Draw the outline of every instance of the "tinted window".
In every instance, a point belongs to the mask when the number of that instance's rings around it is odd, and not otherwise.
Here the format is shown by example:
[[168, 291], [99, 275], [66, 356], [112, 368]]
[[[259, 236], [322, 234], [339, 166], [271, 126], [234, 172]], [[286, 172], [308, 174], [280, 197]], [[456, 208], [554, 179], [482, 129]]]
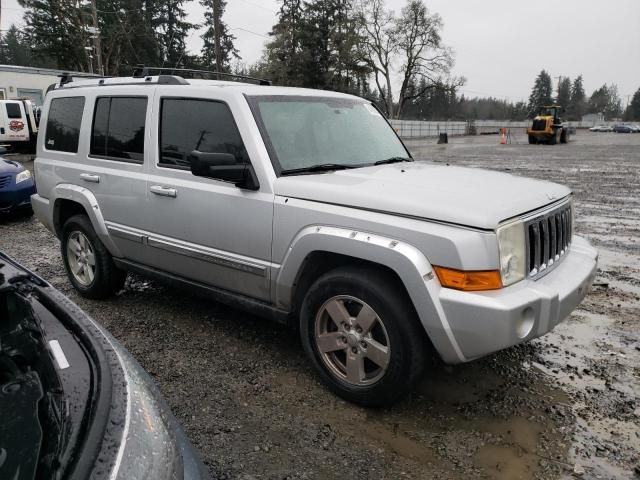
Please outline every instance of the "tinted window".
[[8, 118], [12, 119], [21, 118], [22, 116], [21, 112], [20, 105], [16, 103], [7, 103], [6, 106], [7, 114]]
[[49, 109], [46, 131], [45, 145], [48, 150], [52, 150], [77, 153], [80, 128], [85, 99], [84, 97], [69, 97], [67, 98], [57, 98], [52, 100]]
[[138, 161], [143, 161], [145, 124], [147, 103], [147, 98], [125, 97], [105, 97], [97, 99], [94, 115], [90, 153], [94, 155]]
[[249, 158], [228, 106], [219, 102], [203, 100], [179, 99], [163, 99], [161, 109], [160, 142], [160, 165], [167, 166], [190, 167], [188, 156], [194, 150], [210, 153], [229, 153], [234, 155], [239, 163], [249, 163]]

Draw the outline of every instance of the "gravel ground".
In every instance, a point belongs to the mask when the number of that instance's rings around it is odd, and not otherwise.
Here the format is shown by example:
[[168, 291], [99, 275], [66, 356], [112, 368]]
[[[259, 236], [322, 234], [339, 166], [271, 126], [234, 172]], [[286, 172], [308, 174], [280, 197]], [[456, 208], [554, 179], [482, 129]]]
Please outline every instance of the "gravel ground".
[[364, 410], [341, 401], [318, 384], [307, 365], [295, 331], [132, 275], [123, 291], [114, 299], [98, 302], [79, 298], [65, 277], [57, 239], [34, 219], [5, 219], [0, 222], [0, 249], [40, 274], [111, 331], [150, 372], [216, 479], [414, 478], [443, 479], [476, 478], [521, 479], [585, 478], [618, 479], [640, 478], [640, 332], [640, 135], [580, 133], [570, 145], [531, 146], [520, 143], [501, 147], [496, 136], [452, 138], [449, 145], [436, 145], [433, 140], [407, 142], [418, 159], [499, 170], [565, 183], [575, 191], [577, 230], [600, 249], [601, 260], [596, 285], [570, 318], [545, 337], [462, 366], [436, 365], [412, 396], [389, 410]]

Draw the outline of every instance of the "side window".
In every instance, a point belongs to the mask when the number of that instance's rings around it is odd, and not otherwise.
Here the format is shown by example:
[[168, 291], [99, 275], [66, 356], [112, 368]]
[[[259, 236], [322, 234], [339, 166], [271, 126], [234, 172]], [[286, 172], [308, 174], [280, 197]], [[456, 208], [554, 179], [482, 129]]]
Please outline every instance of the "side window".
[[57, 98], [52, 100], [49, 109], [46, 129], [45, 148], [51, 150], [76, 153], [78, 149], [79, 136], [85, 100], [85, 97], [68, 97], [64, 98]]
[[208, 153], [229, 153], [234, 155], [239, 163], [249, 163], [249, 158], [231, 112], [226, 104], [214, 101], [193, 99], [180, 99], [164, 98], [161, 102], [160, 139], [160, 152], [159, 165], [167, 167], [186, 168], [190, 167], [189, 155], [195, 150]]
[[6, 105], [6, 109], [8, 118], [13, 119], [18, 119], [22, 118], [22, 114], [21, 112], [20, 105], [17, 103], [7, 103]]
[[147, 104], [147, 99], [139, 97], [101, 97], [96, 100], [91, 138], [90, 155], [142, 162], [144, 151], [144, 140]]

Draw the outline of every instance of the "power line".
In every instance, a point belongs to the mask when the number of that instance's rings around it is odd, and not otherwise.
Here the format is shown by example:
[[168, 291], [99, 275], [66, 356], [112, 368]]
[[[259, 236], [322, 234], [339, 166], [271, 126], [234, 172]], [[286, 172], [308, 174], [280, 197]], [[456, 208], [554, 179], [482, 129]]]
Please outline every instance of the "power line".
[[262, 5], [257, 4], [248, 0], [240, 0], [245, 3], [270, 12], [276, 14], [278, 12]]
[[253, 31], [242, 27], [231, 27], [231, 25], [229, 25], [231, 30], [240, 30], [246, 32], [265, 38], [271, 38], [270, 36]]

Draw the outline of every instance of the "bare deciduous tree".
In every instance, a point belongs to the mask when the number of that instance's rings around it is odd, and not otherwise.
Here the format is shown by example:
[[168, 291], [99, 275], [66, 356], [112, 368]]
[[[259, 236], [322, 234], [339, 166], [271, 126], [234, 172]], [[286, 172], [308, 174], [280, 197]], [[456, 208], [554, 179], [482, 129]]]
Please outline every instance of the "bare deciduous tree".
[[364, 40], [361, 46], [367, 63], [374, 73], [375, 82], [380, 96], [383, 101], [387, 115], [392, 118], [394, 108], [392, 89], [392, 61], [398, 50], [398, 42], [396, 24], [393, 13], [385, 10], [384, 0], [360, 0], [357, 4]]
[[[363, 32], [366, 39], [364, 43], [365, 54], [368, 62], [375, 74], [376, 84], [385, 105], [388, 117], [399, 118], [406, 103], [425, 94], [428, 89], [437, 88], [451, 89], [464, 84], [464, 78], [450, 79], [449, 75], [453, 62], [453, 51], [442, 44], [440, 32], [443, 23], [439, 15], [430, 13], [422, 0], [410, 0], [398, 17], [385, 9], [384, 0], [360, 0], [358, 4]], [[394, 103], [392, 83], [394, 78], [393, 62], [400, 62], [398, 73], [401, 81], [397, 102]], [[424, 87], [414, 88], [419, 83]]]

